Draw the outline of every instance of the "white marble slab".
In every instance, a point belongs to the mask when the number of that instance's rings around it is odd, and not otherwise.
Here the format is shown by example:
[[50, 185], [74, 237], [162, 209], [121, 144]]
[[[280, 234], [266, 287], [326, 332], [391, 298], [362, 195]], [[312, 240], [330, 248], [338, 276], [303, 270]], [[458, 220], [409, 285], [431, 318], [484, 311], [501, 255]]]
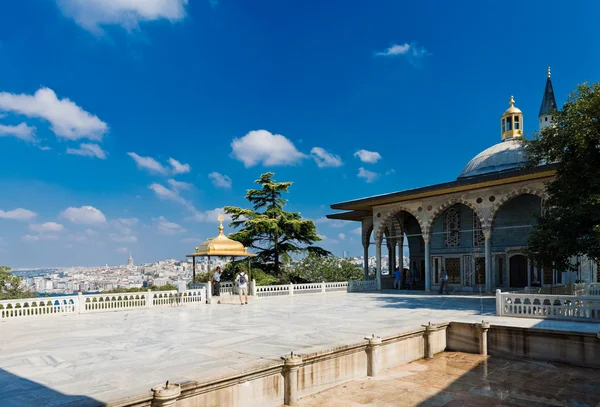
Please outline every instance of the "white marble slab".
[[96, 405], [149, 391], [152, 386], [166, 381], [201, 380], [218, 374], [231, 373], [243, 367], [276, 359], [292, 350], [301, 353], [356, 342], [371, 334], [384, 335], [397, 333], [431, 322], [455, 321], [476, 322], [484, 319], [496, 324], [589, 332], [600, 331], [598, 324], [513, 318], [495, 316], [495, 297], [464, 296], [406, 295], [390, 291], [381, 293], [321, 294], [260, 299], [243, 306], [234, 306], [227, 304], [199, 305], [77, 315], [39, 317], [0, 321], [0, 398], [3, 406], [35, 406], [68, 403], [75, 405]]

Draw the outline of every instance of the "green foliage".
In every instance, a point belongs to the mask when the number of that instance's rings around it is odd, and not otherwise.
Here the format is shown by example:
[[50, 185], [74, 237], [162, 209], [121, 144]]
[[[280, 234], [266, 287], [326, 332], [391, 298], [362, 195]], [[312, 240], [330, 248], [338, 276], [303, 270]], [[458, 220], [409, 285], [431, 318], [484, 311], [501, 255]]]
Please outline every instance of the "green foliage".
[[324, 282], [331, 282], [355, 280], [362, 280], [363, 274], [361, 267], [346, 260], [333, 256], [319, 256], [311, 253], [288, 271], [286, 278], [286, 282], [299, 283]]
[[26, 288], [24, 287], [21, 279], [11, 273], [11, 268], [6, 266], [0, 266], [0, 300], [13, 299], [36, 297], [36, 294], [32, 293]]
[[271, 274], [265, 273], [262, 269], [258, 268], [252, 267], [250, 273], [248, 273], [248, 259], [234, 261], [226, 264], [221, 276], [221, 281], [234, 281], [236, 276], [242, 271], [249, 275], [251, 279], [256, 280], [256, 285], [270, 285], [279, 284], [279, 280]]
[[322, 249], [312, 247], [314, 243], [320, 241], [315, 224], [310, 220], [303, 220], [300, 213], [284, 211], [286, 200], [282, 197], [283, 193], [287, 193], [292, 183], [288, 182], [276, 182], [273, 178], [274, 174], [270, 172], [261, 175], [255, 183], [260, 185], [262, 189], [251, 189], [247, 191], [246, 198], [253, 206], [252, 210], [229, 206], [224, 208], [225, 212], [232, 217], [231, 227], [241, 229], [228, 237], [240, 242], [257, 253], [257, 258], [252, 260], [261, 264], [261, 269], [272, 273], [277, 277], [281, 277], [282, 271], [281, 263], [290, 261], [292, 255], [307, 251], [318, 251], [322, 254], [329, 253]]
[[161, 286], [154, 286], [138, 288], [133, 287], [131, 288], [118, 288], [104, 291], [101, 293], [119, 293], [138, 292], [147, 290], [156, 291], [164, 291], [177, 290], [176, 286], [172, 284], [168, 284]]
[[548, 184], [547, 189], [549, 196], [545, 203], [543, 211], [529, 237], [528, 248], [529, 254], [536, 263], [547, 269], [567, 270], [574, 268], [569, 259], [573, 256], [585, 255], [597, 262], [600, 261], [600, 84], [596, 83], [590, 86], [584, 83], [578, 86], [560, 111], [555, 112], [553, 116], [555, 126], [546, 128], [525, 145], [531, 167], [544, 162], [552, 163], [557, 162], [557, 170], [556, 179]]

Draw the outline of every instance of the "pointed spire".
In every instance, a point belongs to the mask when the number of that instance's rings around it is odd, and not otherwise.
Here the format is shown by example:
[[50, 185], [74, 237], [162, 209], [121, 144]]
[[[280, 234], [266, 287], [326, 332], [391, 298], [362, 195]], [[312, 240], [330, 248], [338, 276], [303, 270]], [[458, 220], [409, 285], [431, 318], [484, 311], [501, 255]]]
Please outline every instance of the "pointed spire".
[[548, 67], [548, 75], [544, 92], [543, 98], [538, 117], [541, 117], [547, 115], [552, 111], [558, 110], [555, 99], [554, 94], [552, 83], [550, 76], [550, 67]]

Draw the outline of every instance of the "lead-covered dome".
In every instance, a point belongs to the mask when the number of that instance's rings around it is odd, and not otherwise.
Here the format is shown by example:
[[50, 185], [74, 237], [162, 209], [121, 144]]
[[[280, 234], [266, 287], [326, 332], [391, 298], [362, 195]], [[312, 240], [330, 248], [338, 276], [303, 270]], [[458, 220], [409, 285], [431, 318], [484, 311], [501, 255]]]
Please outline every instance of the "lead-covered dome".
[[458, 177], [459, 179], [464, 178], [519, 168], [523, 166], [527, 161], [525, 149], [521, 138], [507, 139], [483, 151], [473, 158], [464, 168]]

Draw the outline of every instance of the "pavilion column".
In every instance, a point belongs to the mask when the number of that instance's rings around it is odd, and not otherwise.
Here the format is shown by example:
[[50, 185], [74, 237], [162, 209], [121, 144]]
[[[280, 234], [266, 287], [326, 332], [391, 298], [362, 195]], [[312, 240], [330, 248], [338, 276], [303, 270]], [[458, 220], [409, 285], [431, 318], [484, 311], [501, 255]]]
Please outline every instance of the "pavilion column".
[[381, 258], [381, 242], [379, 241], [377, 242], [376, 243], [376, 278], [375, 276], [376, 282], [376, 286], [377, 290], [381, 290], [381, 265], [382, 267]]
[[196, 257], [194, 256], [192, 257], [193, 261], [193, 276], [192, 283], [196, 282], [195, 281], [196, 275]]
[[430, 236], [428, 232], [427, 234], [423, 236], [424, 241], [425, 261], [425, 291], [430, 291], [431, 289], [431, 283], [430, 260]]
[[363, 253], [364, 260], [364, 266], [363, 264], [364, 272], [364, 281], [368, 280], [369, 272], [369, 250], [368, 252], [369, 246], [369, 242], [367, 242], [363, 244], [364, 254]]
[[390, 243], [387, 243], [388, 253], [388, 275], [392, 275], [394, 270], [395, 252], [395, 243], [394, 239], [390, 239]]
[[400, 240], [398, 243], [398, 261], [400, 272], [404, 267], [404, 236], [403, 233]]
[[483, 231], [485, 239], [485, 286], [486, 292], [491, 292], [492, 288], [492, 267], [491, 244], [491, 229], [486, 229]]

